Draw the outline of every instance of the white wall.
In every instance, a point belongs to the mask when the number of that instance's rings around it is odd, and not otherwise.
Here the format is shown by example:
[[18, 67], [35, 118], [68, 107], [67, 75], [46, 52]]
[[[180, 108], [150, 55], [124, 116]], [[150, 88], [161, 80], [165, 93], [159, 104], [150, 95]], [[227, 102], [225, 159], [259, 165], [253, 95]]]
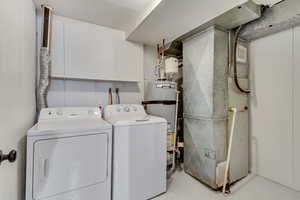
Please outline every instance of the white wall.
[[250, 69], [252, 89], [253, 93], [251, 97], [251, 137], [252, 159], [252, 170], [260, 175], [295, 189], [300, 190], [300, 97], [300, 84], [298, 76], [300, 76], [299, 62], [300, 60], [300, 27], [296, 27], [252, 42], [250, 46]]
[[157, 63], [157, 52], [156, 47], [147, 45], [144, 45], [144, 79], [145, 81], [150, 80], [154, 80], [156, 79], [155, 74], [155, 67]]
[[[104, 80], [114, 80], [111, 75], [110, 68], [115, 68], [114, 64], [118, 63], [122, 70], [116, 71], [114, 76], [121, 77], [129, 77], [133, 74], [134, 80], [140, 80], [140, 82], [112, 81], [75, 80], [61, 78], [52, 80], [50, 90], [48, 96], [48, 102], [50, 107], [74, 106], [102, 106], [108, 104], [108, 92], [109, 88], [119, 88], [121, 103], [141, 103], [143, 96], [143, 78], [143, 46], [125, 41], [124, 32], [117, 30], [66, 18], [65, 17], [55, 16], [54, 21], [54, 28], [52, 56], [52, 75], [59, 77], [69, 77], [66, 73], [68, 68], [68, 74], [78, 73], [75, 77], [80, 77], [81, 79], [90, 78], [86, 72], [92, 67], [90, 62], [84, 60], [90, 57], [86, 55], [101, 55], [96, 57], [99, 62], [95, 67], [99, 66], [100, 71]], [[57, 34], [58, 24], [64, 22], [65, 26], [62, 30], [64, 34], [66, 27], [72, 28], [80, 28], [85, 29], [88, 27], [90, 31], [97, 31], [97, 40], [101, 39], [102, 43], [95, 45], [101, 47], [99, 51], [97, 49], [93, 52], [77, 51], [84, 48], [91, 43], [86, 43], [81, 37], [75, 38], [81, 40], [80, 44], [82, 48], [77, 46], [72, 49], [66, 49], [64, 40], [68, 40], [68, 35]], [[67, 68], [65, 55], [67, 55], [69, 50], [75, 50], [80, 54], [75, 58], [71, 58], [73, 63]], [[74, 63], [77, 63], [79, 59], [81, 64], [75, 70]], [[93, 38], [85, 38], [88, 40], [93, 40]], [[109, 57], [110, 62], [106, 62]], [[63, 38], [61, 42], [59, 38]]]
[[[144, 87], [136, 83], [122, 82], [104, 82], [96, 81], [74, 80], [59, 80], [55, 79], [52, 80], [50, 90], [48, 95], [48, 99], [49, 107], [79, 106], [103, 106], [108, 104], [108, 92], [109, 88], [119, 88], [121, 103], [127, 103], [132, 104], [141, 103], [143, 96], [143, 90], [140, 88]], [[115, 103], [115, 97], [114, 100]]]
[[25, 155], [25, 139], [26, 131], [32, 126], [35, 116], [35, 10], [31, 0], [2, 0], [0, 8], [0, 31], [1, 35], [0, 40], [0, 89], [1, 93], [0, 102], [0, 148], [4, 153], [8, 153], [12, 149], [18, 150], [18, 158], [16, 163], [11, 164], [6, 162], [0, 165], [0, 200], [20, 200], [24, 199]]
[[[76, 106], [102, 106], [108, 104], [108, 98], [107, 93], [109, 88], [120, 88], [120, 93], [121, 103], [140, 103], [143, 99], [144, 90], [143, 89], [144, 82], [138, 83], [140, 84], [125, 82], [96, 81], [72, 80], [62, 80], [54, 79], [53, 78], [48, 96], [49, 107]], [[157, 62], [157, 58], [156, 47], [152, 46], [144, 45], [143, 49], [144, 53], [142, 71], [144, 72], [142, 80], [146, 81], [150, 81], [155, 80], [154, 70]]]

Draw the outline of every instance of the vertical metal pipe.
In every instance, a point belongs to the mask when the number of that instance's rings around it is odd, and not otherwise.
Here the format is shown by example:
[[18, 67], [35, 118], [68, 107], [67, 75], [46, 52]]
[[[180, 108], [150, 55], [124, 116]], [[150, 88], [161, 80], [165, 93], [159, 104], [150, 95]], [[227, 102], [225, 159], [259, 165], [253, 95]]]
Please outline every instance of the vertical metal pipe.
[[48, 7], [49, 6], [42, 5], [43, 13], [43, 18], [42, 35], [42, 47], [44, 47], [50, 49], [51, 32], [52, 18], [52, 8]]
[[48, 107], [47, 98], [48, 90], [50, 85], [51, 67], [51, 60], [50, 53], [52, 25], [52, 8], [48, 7], [49, 6], [42, 5], [43, 14], [42, 19], [43, 17], [42, 28], [42, 38], [40, 52], [40, 60], [39, 81], [37, 99], [37, 110], [39, 111], [43, 108]]

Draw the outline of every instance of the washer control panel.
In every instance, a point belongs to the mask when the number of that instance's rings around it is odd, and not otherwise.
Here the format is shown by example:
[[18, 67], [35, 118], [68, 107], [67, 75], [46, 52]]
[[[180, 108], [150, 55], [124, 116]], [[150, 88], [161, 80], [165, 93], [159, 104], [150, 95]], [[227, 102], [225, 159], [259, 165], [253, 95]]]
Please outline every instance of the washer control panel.
[[139, 112], [137, 111], [143, 112], [144, 110], [144, 108], [141, 108], [140, 105], [116, 105], [115, 107], [115, 111], [118, 113], [124, 112], [128, 113], [129, 112]]
[[145, 111], [143, 106], [138, 104], [118, 104], [114, 105], [107, 105], [104, 109], [104, 119], [108, 121], [128, 120], [135, 119], [139, 119], [147, 115]]

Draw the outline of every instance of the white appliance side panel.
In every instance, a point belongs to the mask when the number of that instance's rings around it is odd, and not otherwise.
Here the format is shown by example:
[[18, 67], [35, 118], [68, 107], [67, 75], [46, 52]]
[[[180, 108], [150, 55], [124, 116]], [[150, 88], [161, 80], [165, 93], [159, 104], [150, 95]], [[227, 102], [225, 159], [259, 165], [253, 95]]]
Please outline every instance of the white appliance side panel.
[[134, 200], [149, 199], [166, 191], [166, 152], [167, 142], [166, 138], [167, 126], [164, 122], [164, 124], [139, 125], [133, 126], [129, 126], [115, 127], [114, 132], [114, 170], [113, 193], [114, 200]]
[[109, 175], [108, 165], [109, 153], [109, 138], [107, 134], [94, 134], [90, 135], [43, 140], [36, 141], [34, 145], [34, 150], [33, 195], [34, 199], [40, 199], [47, 198], [64, 193], [71, 192], [77, 189], [101, 183], [105, 185]]

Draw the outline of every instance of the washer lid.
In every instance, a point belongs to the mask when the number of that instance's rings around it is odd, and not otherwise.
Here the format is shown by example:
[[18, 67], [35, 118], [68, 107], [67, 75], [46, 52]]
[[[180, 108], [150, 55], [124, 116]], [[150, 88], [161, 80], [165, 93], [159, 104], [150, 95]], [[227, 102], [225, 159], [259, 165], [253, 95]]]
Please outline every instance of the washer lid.
[[116, 127], [117, 126], [136, 126], [141, 125], [158, 124], [163, 124], [163, 123], [167, 124], [167, 123], [166, 119], [159, 117], [148, 115], [145, 118], [141, 119], [134, 120], [130, 119], [130, 120], [127, 119], [116, 121], [112, 124]]
[[112, 125], [101, 119], [68, 119], [62, 120], [58, 119], [60, 120], [41, 121], [39, 122], [33, 127], [29, 130], [27, 135], [30, 136], [46, 135], [53, 134], [71, 133], [80, 132], [82, 136], [82, 134], [88, 134], [88, 132], [95, 131], [111, 129]]

